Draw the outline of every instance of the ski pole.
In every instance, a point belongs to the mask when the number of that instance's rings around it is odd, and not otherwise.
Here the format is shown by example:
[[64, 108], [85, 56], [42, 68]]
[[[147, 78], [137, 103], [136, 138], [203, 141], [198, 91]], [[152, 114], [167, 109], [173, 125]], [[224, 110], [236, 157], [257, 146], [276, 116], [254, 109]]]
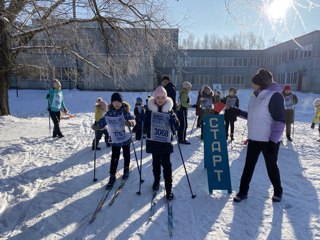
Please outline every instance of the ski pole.
[[139, 190], [137, 193], [139, 195], [141, 195], [141, 188], [142, 178], [141, 180], [142, 174], [142, 166], [143, 150], [143, 135], [144, 123], [142, 120], [141, 131], [141, 144], [140, 159], [140, 175]]
[[[144, 182], [144, 181], [141, 176], [140, 167], [138, 161], [136, 152], [134, 143], [131, 137], [131, 142], [133, 147], [135, 158], [138, 171], [139, 172], [140, 182]], [[132, 133], [130, 126], [129, 128], [128, 126], [130, 133]]]
[[189, 137], [190, 138], [193, 132], [195, 124], [197, 120], [198, 116], [197, 115], [193, 123], [191, 131]]
[[50, 113], [50, 103], [48, 98], [48, 113], [49, 127], [49, 136], [51, 133], [51, 126]]
[[96, 182], [97, 181], [96, 174], [96, 146], [97, 148], [96, 144], [97, 140], [96, 142], [96, 131], [98, 130], [93, 131], [95, 132], [94, 145], [94, 174], [93, 181]]
[[182, 153], [179, 142], [178, 141], [177, 137], [176, 136], [177, 143], [181, 158], [183, 165], [186, 175], [187, 179], [191, 194], [192, 198], [194, 198], [197, 196], [194, 194], [193, 193], [190, 182], [188, 175], [187, 170], [185, 166], [185, 164]]
[[295, 106], [293, 106], [293, 122], [292, 126], [293, 124], [292, 131], [292, 141], [294, 137], [294, 128], [295, 114]]

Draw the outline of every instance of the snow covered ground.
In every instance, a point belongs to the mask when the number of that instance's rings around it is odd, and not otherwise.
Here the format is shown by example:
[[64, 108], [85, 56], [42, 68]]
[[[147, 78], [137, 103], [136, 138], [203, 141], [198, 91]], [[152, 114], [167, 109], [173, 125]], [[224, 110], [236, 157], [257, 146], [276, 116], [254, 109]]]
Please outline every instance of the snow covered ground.
[[[132, 147], [131, 164], [133, 168], [131, 175], [113, 206], [108, 206], [109, 197], [93, 224], [87, 223], [105, 191], [103, 186], [107, 183], [111, 152], [101, 140], [102, 151], [97, 151], [97, 182], [93, 182], [93, 152], [90, 146], [95, 133], [90, 129], [93, 119], [93, 105], [98, 95], [110, 102], [111, 92], [88, 92], [63, 90], [67, 107], [77, 117], [61, 121], [61, 128], [65, 138], [52, 140], [46, 108], [46, 91], [20, 90], [18, 99], [15, 90], [10, 90], [10, 105], [12, 116], [0, 117], [0, 239], [169, 239], [168, 231], [167, 207], [163, 190], [158, 194], [154, 218], [148, 222], [153, 179], [151, 157], [143, 151], [143, 182], [140, 196], [136, 195], [139, 185], [139, 176]], [[203, 143], [199, 140], [200, 129], [195, 129], [189, 139], [193, 145], [181, 145], [183, 155], [193, 191], [198, 197], [192, 199], [177, 145], [175, 144], [172, 157], [175, 198], [173, 202], [173, 239], [271, 239], [320, 239], [320, 160], [319, 135], [317, 131], [310, 128], [314, 110], [311, 102], [320, 95], [297, 93], [299, 100], [296, 110], [296, 121], [294, 125], [294, 141], [291, 143], [284, 140], [279, 153], [279, 164], [284, 192], [282, 203], [272, 203], [271, 199], [273, 192], [266, 170], [263, 158], [259, 159], [252, 181], [248, 199], [238, 203], [233, 203], [232, 198], [238, 189], [246, 154], [246, 147], [241, 144], [246, 138], [245, 121], [240, 119], [236, 123], [236, 139], [232, 150], [229, 145], [229, 161], [233, 192], [230, 196], [224, 191], [214, 191], [212, 195], [208, 194], [207, 179], [203, 161]], [[246, 109], [251, 90], [239, 90], [240, 108]], [[123, 93], [124, 97], [132, 106], [137, 96], [142, 96], [144, 100], [150, 93]], [[195, 118], [193, 109], [189, 113], [188, 136]], [[134, 141], [135, 149], [139, 159], [141, 150], [140, 141]], [[118, 168], [120, 177], [122, 173], [123, 162], [121, 158]], [[194, 104], [196, 97], [196, 92], [192, 92], [191, 97]], [[119, 179], [114, 188], [120, 183]]]

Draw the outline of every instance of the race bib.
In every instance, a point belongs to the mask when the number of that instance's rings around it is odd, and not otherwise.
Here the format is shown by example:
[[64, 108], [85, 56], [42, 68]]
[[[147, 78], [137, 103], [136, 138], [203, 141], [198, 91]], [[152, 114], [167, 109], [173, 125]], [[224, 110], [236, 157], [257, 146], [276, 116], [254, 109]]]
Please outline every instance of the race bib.
[[167, 142], [167, 143], [171, 142], [171, 129], [169, 119], [170, 118], [169, 114], [158, 112], [152, 112], [151, 117], [150, 139], [151, 140], [161, 142]]
[[226, 99], [226, 105], [228, 105], [230, 107], [235, 107], [236, 102], [236, 98], [232, 98], [228, 97]]
[[62, 100], [62, 94], [63, 93], [59, 92], [54, 94], [51, 106], [55, 108], [59, 109], [61, 108]]
[[294, 106], [293, 97], [294, 96], [291, 95], [284, 97], [285, 101], [285, 109], [293, 109]]
[[131, 135], [128, 128], [125, 127], [125, 120], [123, 115], [116, 117], [105, 117], [107, 123], [107, 127], [109, 134], [112, 143], [121, 143], [126, 141], [130, 139]]
[[212, 98], [205, 98], [203, 101], [202, 105], [202, 109], [212, 109], [213, 108], [212, 103], [213, 105]]

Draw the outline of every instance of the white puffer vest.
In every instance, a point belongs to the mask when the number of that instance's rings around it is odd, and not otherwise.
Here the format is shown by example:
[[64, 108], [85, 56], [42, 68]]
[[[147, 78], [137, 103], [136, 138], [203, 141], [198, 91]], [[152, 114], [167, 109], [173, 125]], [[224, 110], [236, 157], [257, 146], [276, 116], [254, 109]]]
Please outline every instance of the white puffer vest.
[[268, 106], [271, 98], [275, 92], [268, 90], [263, 90], [258, 96], [252, 95], [249, 101], [248, 110], [248, 118], [247, 122], [248, 126], [248, 139], [256, 141], [269, 142], [269, 137], [271, 133], [271, 125], [273, 121]]

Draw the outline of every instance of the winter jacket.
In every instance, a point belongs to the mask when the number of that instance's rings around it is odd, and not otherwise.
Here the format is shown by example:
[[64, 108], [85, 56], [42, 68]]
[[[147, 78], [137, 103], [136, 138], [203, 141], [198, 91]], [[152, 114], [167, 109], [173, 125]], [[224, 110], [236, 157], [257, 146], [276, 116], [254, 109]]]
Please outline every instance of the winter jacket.
[[[130, 113], [130, 105], [127, 103], [123, 102], [122, 106], [118, 110], [114, 108], [112, 104], [109, 105], [109, 109], [105, 114], [97, 123], [98, 127], [101, 129], [103, 129], [107, 124], [106, 117], [118, 117], [122, 115], [124, 116], [125, 121], [130, 121], [134, 126], [135, 122], [134, 118]], [[112, 143], [112, 138], [111, 141], [111, 145], [114, 146], [124, 146], [130, 144], [131, 140], [131, 138], [126, 141], [121, 143]]]
[[172, 110], [175, 111], [176, 111], [176, 89], [175, 85], [171, 82], [170, 82], [164, 87], [167, 92], [167, 96], [171, 98], [173, 103], [173, 105]]
[[50, 111], [57, 112], [61, 111], [59, 110], [66, 111], [67, 111], [66, 107], [65, 107], [63, 94], [61, 90], [59, 90], [52, 88], [54, 89], [50, 89], [47, 97], [49, 100], [49, 105]]
[[[248, 119], [248, 131], [249, 139], [252, 140], [268, 142], [269, 140], [275, 143], [277, 143], [282, 140], [282, 136], [285, 124], [284, 114], [284, 110], [283, 97], [281, 93], [281, 86], [277, 83], [273, 83], [266, 89], [262, 89], [255, 92], [251, 95], [249, 102], [248, 112], [240, 110], [238, 114], [242, 117]], [[250, 101], [255, 101], [255, 103], [260, 105], [263, 109], [260, 109], [251, 102]], [[263, 133], [257, 133], [262, 130], [259, 126], [263, 127]], [[260, 116], [263, 114], [264, 118]], [[256, 98], [260, 98], [257, 101]], [[263, 140], [258, 140], [257, 138], [261, 139]], [[249, 113], [250, 115], [250, 121], [249, 118]], [[257, 137], [254, 135], [257, 134]], [[269, 135], [269, 137], [266, 136]]]
[[184, 89], [182, 89], [179, 96], [179, 107], [178, 105], [177, 110], [182, 110], [187, 111], [190, 106], [190, 100], [188, 91]]
[[202, 89], [200, 93], [200, 97], [198, 99], [197, 105], [201, 110], [200, 119], [203, 120], [203, 117], [209, 114], [213, 114], [214, 112], [214, 105], [216, 102], [216, 98], [214, 95], [213, 91], [212, 91], [208, 94]]
[[[147, 109], [144, 125], [145, 132], [147, 133], [146, 150], [147, 153], [158, 154], [168, 153], [172, 153], [173, 151], [173, 146], [171, 142], [162, 142], [150, 140], [151, 132], [151, 117], [153, 112], [161, 112], [169, 114], [171, 119], [174, 119], [176, 127], [177, 127], [178, 122], [177, 118], [175, 114], [172, 110], [173, 104], [172, 99], [168, 97], [167, 96], [166, 101], [162, 107], [160, 107], [155, 103], [155, 99], [153, 97], [149, 99], [148, 104], [148, 111]], [[173, 138], [173, 136], [171, 132], [171, 141]]]
[[134, 109], [134, 113], [136, 122], [140, 122], [144, 119], [141, 119], [141, 117], [142, 111], [146, 111], [145, 110], [144, 106], [136, 104]]
[[284, 101], [285, 115], [285, 119], [286, 123], [293, 123], [294, 121], [294, 104], [295, 106], [298, 102], [298, 100], [297, 96], [291, 93], [287, 94], [283, 91], [282, 94], [284, 97]]
[[[220, 101], [227, 105], [231, 108], [235, 108], [233, 107], [239, 108], [239, 100], [237, 96], [229, 96], [229, 95], [227, 96]], [[226, 121], [230, 121], [235, 122], [237, 120], [237, 116], [234, 112], [227, 109], [226, 108], [224, 115], [224, 117]]]
[[312, 123], [316, 123], [314, 124], [320, 123], [320, 107], [319, 105], [316, 109], [316, 110]]
[[95, 120], [96, 122], [100, 120], [106, 112], [107, 109], [105, 108], [101, 105], [95, 105]]

